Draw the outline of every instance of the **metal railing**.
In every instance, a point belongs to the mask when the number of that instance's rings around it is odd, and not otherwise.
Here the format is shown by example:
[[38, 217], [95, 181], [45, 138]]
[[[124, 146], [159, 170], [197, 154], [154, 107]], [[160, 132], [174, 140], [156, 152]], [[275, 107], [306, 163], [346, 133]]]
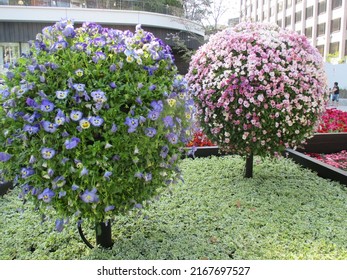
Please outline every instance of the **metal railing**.
[[184, 10], [181, 8], [168, 5], [158, 4], [153, 1], [147, 0], [0, 0], [0, 5], [21, 6], [33, 6], [56, 7], [85, 8], [116, 10], [126, 10], [143, 11], [171, 15], [179, 17], [184, 17]]

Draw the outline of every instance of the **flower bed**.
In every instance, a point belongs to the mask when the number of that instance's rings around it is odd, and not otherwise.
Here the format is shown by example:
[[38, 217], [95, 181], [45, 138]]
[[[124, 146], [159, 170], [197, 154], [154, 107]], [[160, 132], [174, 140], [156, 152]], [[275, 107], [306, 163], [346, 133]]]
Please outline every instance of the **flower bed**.
[[321, 123], [317, 131], [317, 132], [321, 133], [336, 132], [347, 132], [347, 112], [342, 111], [337, 109], [327, 109], [325, 113], [326, 114], [323, 114]]
[[307, 154], [330, 154], [339, 153], [344, 150], [347, 150], [347, 133], [317, 133], [313, 138], [309, 139], [305, 145], [299, 148], [295, 151], [291, 149], [287, 149], [287, 153], [288, 157], [292, 159], [297, 163], [316, 172], [321, 177], [329, 179], [338, 181], [343, 184], [347, 186], [347, 172], [341, 169], [326, 163], [316, 158], [310, 156]]
[[340, 151], [342, 152], [337, 153], [327, 154], [311, 153], [307, 153], [307, 155], [313, 158], [315, 158], [325, 163], [340, 169], [347, 171], [347, 151], [345, 150]]

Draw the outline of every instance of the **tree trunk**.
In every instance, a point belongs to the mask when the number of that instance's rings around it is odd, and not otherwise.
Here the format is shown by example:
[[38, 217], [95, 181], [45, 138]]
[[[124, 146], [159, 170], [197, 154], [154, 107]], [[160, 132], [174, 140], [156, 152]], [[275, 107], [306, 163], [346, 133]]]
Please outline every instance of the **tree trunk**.
[[252, 178], [253, 176], [253, 154], [249, 154], [251, 155], [247, 156], [246, 161], [245, 171], [244, 178]]
[[104, 248], [110, 248], [113, 246], [111, 230], [111, 222], [109, 221], [106, 223], [102, 222], [100, 223], [96, 223], [96, 244]]

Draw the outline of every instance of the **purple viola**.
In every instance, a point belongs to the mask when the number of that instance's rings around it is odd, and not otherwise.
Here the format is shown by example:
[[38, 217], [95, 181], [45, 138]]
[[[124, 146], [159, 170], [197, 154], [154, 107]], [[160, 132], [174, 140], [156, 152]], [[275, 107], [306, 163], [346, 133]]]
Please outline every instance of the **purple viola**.
[[166, 144], [165, 146], [163, 146], [161, 150], [160, 155], [162, 158], [166, 158], [168, 154], [169, 150], [169, 148]]
[[137, 126], [138, 128], [138, 123], [139, 123], [138, 119], [129, 117], [126, 117], [126, 119], [125, 123], [128, 127], [128, 133], [132, 133], [132, 132], [136, 131]]
[[53, 158], [53, 157], [55, 154], [56, 153], [54, 149], [44, 147], [44, 148], [41, 149], [41, 154], [44, 159], [49, 159]]
[[55, 229], [59, 232], [61, 232], [62, 231], [64, 227], [64, 223], [63, 219], [56, 219], [55, 224]]
[[76, 137], [72, 137], [71, 139], [67, 139], [64, 144], [66, 148], [67, 149], [71, 149], [75, 148], [78, 144], [79, 142], [80, 144], [80, 139]]
[[35, 108], [33, 109], [38, 109], [40, 107], [35, 100], [28, 97], [26, 100], [26, 104], [30, 107]]
[[57, 91], [56, 92], [56, 96], [57, 98], [62, 100], [63, 99], [64, 99], [68, 96], [69, 90], [59, 90]]
[[153, 109], [159, 112], [161, 112], [163, 109], [163, 103], [160, 99], [159, 101], [152, 101], [151, 104], [150, 104]]
[[107, 99], [104, 92], [102, 90], [99, 90], [91, 92], [91, 94], [90, 94], [94, 101], [98, 103], [103, 103], [107, 101]]
[[150, 137], [154, 137], [155, 136], [157, 132], [155, 128], [149, 127], [150, 128], [146, 128], [145, 131], [146, 136]]
[[23, 131], [28, 132], [30, 135], [38, 133], [39, 131], [40, 130], [38, 125], [32, 125], [34, 126], [29, 125], [25, 125], [23, 128]]
[[9, 160], [9, 159], [13, 156], [9, 154], [4, 152], [0, 152], [0, 160], [1, 162], [5, 162]]
[[44, 99], [41, 104], [40, 107], [41, 111], [45, 112], [49, 112], [53, 111], [54, 107], [54, 104], [48, 100], [46, 99]]
[[147, 117], [152, 120], [153, 120], [153, 121], [158, 119], [160, 114], [160, 111], [152, 110], [148, 113], [148, 116]]
[[110, 175], [111, 177], [112, 173], [111, 171], [106, 171], [103, 176], [106, 180], [110, 180]]
[[87, 190], [86, 189], [80, 197], [85, 203], [95, 203], [99, 201], [99, 198], [97, 194], [97, 189], [95, 188], [94, 187], [91, 191]]
[[33, 168], [26, 168], [24, 166], [21, 170], [21, 174], [22, 176], [20, 177], [25, 178], [27, 178], [33, 175], [34, 173], [35, 175], [35, 172]]
[[163, 118], [163, 122], [165, 127], [167, 128], [168, 127], [173, 127], [174, 125], [174, 121], [172, 117], [171, 116], [167, 116]]
[[100, 127], [103, 123], [104, 122], [103, 118], [102, 118], [98, 116], [94, 116], [90, 118], [90, 122], [93, 126], [98, 127]]
[[108, 212], [114, 210], [115, 206], [113, 205], [109, 205], [105, 207], [104, 210], [106, 212]]
[[48, 188], [46, 188], [42, 193], [38, 195], [38, 199], [42, 200], [47, 203], [49, 203], [52, 199], [54, 197], [55, 193], [54, 191]]
[[178, 140], [178, 136], [174, 133], [168, 133], [166, 136], [166, 137], [171, 144], [177, 144]]
[[63, 125], [65, 123], [66, 119], [66, 118], [63, 112], [59, 109], [55, 118], [55, 124], [59, 126]]
[[85, 84], [73, 84], [73, 88], [78, 92], [84, 92], [85, 88]]
[[70, 118], [74, 121], [78, 121], [82, 118], [83, 114], [83, 113], [77, 110], [72, 110], [70, 114]]
[[49, 122], [50, 121], [42, 121], [41, 124], [44, 130], [48, 132], [53, 133], [57, 130], [58, 126], [57, 124]]

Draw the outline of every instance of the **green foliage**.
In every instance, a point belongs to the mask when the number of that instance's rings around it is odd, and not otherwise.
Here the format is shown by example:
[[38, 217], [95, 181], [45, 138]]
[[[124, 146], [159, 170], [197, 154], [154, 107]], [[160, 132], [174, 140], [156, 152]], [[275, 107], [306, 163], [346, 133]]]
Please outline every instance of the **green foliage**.
[[[185, 181], [171, 190], [167, 189], [160, 199], [149, 202], [143, 209], [133, 210], [126, 216], [118, 216], [112, 224], [113, 239], [115, 243], [112, 250], [95, 249], [91, 250], [84, 245], [77, 235], [76, 219], [72, 218], [65, 231], [59, 234], [52, 233], [53, 221], [49, 220], [41, 225], [37, 225], [38, 213], [31, 211], [18, 211], [19, 208], [27, 209], [32, 207], [30, 201], [23, 206], [17, 198], [18, 189], [0, 199], [0, 209], [2, 216], [0, 223], [0, 259], [169, 259], [283, 259], [347, 259], [347, 253], [345, 236], [347, 215], [346, 207], [347, 193], [346, 189], [338, 183], [326, 180], [286, 159], [255, 158], [254, 174], [256, 178], [244, 179], [242, 173], [245, 161], [239, 156], [228, 156], [199, 159], [186, 159], [180, 164]], [[93, 243], [94, 231], [89, 223], [84, 223], [83, 227], [89, 240]]]

